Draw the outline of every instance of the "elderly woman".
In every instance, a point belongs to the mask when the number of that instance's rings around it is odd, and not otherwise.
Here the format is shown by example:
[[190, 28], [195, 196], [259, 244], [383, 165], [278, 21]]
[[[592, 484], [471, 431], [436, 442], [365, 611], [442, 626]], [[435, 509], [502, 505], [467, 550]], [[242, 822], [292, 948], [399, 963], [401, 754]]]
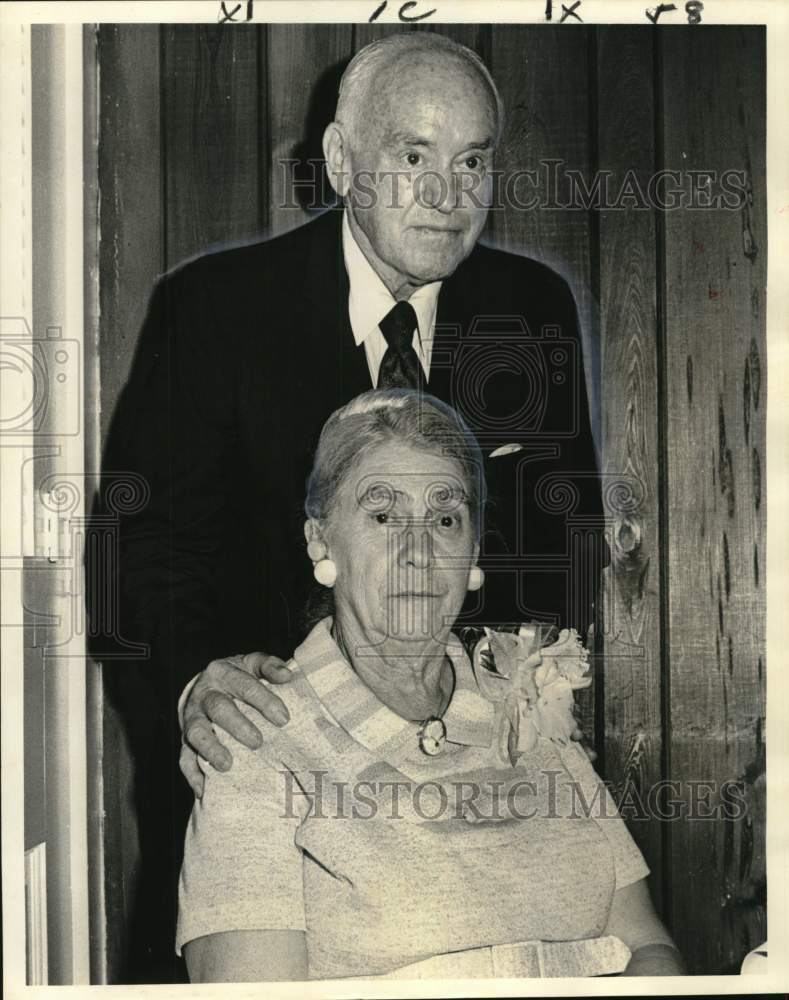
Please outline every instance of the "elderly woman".
[[242, 708], [267, 736], [262, 750], [234, 747], [234, 768], [222, 775], [203, 762], [205, 789], [191, 816], [181, 876], [178, 939], [193, 981], [264, 981], [377, 976], [398, 978], [681, 973], [681, 959], [650, 904], [645, 879], [649, 870], [582, 751], [569, 738], [567, 692], [580, 683], [584, 657], [579, 641], [564, 632], [556, 645], [544, 645], [538, 630], [525, 628], [517, 635], [492, 633], [471, 661], [451, 631], [468, 591], [483, 587], [483, 573], [476, 567], [484, 493], [480, 449], [457, 415], [438, 400], [406, 390], [367, 392], [330, 416], [320, 437], [305, 504], [307, 549], [317, 581], [333, 594], [333, 614], [317, 622], [289, 664], [295, 680], [283, 689], [292, 720], [283, 730], [270, 725], [246, 705]]

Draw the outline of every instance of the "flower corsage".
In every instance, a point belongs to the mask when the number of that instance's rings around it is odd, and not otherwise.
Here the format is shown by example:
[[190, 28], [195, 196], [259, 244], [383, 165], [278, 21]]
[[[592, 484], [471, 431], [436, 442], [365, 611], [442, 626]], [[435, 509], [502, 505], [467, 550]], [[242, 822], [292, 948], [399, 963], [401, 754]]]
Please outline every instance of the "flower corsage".
[[472, 657], [473, 668], [481, 692], [496, 705], [500, 756], [515, 766], [520, 755], [532, 749], [540, 736], [564, 745], [569, 741], [577, 725], [573, 712], [575, 690], [588, 687], [592, 680], [588, 670], [589, 654], [575, 629], [562, 629], [555, 640], [551, 641], [551, 630], [539, 625], [522, 625], [516, 633], [486, 630], [474, 647]]

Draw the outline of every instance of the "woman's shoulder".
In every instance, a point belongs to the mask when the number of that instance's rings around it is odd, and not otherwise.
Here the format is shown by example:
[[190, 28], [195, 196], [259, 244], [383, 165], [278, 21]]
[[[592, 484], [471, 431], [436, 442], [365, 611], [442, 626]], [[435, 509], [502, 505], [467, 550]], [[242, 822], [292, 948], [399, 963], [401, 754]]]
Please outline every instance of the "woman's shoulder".
[[[217, 738], [232, 753], [233, 761], [231, 771], [235, 771], [238, 780], [247, 775], [260, 775], [261, 771], [279, 769], [282, 764], [300, 766], [304, 751], [315, 738], [311, 735], [317, 718], [322, 712], [319, 700], [307, 681], [296, 660], [290, 660], [285, 665], [291, 673], [291, 680], [274, 685], [260, 678], [259, 683], [267, 688], [283, 702], [288, 712], [288, 721], [281, 726], [270, 721], [253, 705], [236, 698], [234, 704], [244, 717], [256, 727], [262, 738], [260, 746], [253, 750], [236, 740], [220, 727], [216, 727]], [[214, 768], [206, 761], [200, 759], [201, 766], [206, 773]]]
[[[291, 719], [303, 713], [315, 700], [304, 674], [294, 657], [284, 664], [291, 674], [289, 681], [274, 684], [258, 677], [258, 683], [276, 695], [285, 705]], [[248, 719], [260, 729], [264, 739], [268, 738], [272, 739], [284, 729], [271, 722], [255, 707], [238, 699], [234, 699], [236, 705]]]

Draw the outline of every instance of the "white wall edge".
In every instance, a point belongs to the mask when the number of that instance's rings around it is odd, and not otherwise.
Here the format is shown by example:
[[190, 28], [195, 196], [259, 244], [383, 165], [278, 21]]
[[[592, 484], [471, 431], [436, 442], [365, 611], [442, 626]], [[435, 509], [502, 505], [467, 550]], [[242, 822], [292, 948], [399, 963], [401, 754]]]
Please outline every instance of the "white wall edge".
[[[0, 574], [0, 655], [3, 661], [0, 676], [0, 717], [2, 728], [2, 875], [4, 986], [26, 982], [23, 776], [22, 761], [24, 734], [22, 708], [24, 650], [22, 622], [23, 493], [21, 471], [25, 455], [30, 453], [31, 436], [0, 436], [0, 548], [3, 570]], [[0, 138], [0, 317], [13, 319], [32, 331], [31, 100], [30, 26], [1, 24], [0, 33]], [[11, 390], [2, 402], [4, 416], [20, 411], [14, 408], [23, 403], [32, 381], [21, 374], [7, 389]], [[1, 332], [11, 329], [4, 318]]]

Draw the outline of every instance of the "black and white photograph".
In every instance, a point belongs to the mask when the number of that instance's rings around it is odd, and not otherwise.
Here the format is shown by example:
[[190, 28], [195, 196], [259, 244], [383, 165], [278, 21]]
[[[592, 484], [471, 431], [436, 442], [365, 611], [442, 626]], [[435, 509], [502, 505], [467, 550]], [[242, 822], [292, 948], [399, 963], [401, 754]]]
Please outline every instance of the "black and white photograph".
[[2, 862], [4, 987], [11, 998], [48, 986], [193, 991], [197, 984], [250, 984], [255, 996], [474, 996], [770, 993], [788, 988], [785, 619], [789, 157], [785, 115], [789, 4], [766, 2], [363, 0], [203, 0], [175, 3], [8, 3], [0, 13], [0, 253], [2, 532]]

